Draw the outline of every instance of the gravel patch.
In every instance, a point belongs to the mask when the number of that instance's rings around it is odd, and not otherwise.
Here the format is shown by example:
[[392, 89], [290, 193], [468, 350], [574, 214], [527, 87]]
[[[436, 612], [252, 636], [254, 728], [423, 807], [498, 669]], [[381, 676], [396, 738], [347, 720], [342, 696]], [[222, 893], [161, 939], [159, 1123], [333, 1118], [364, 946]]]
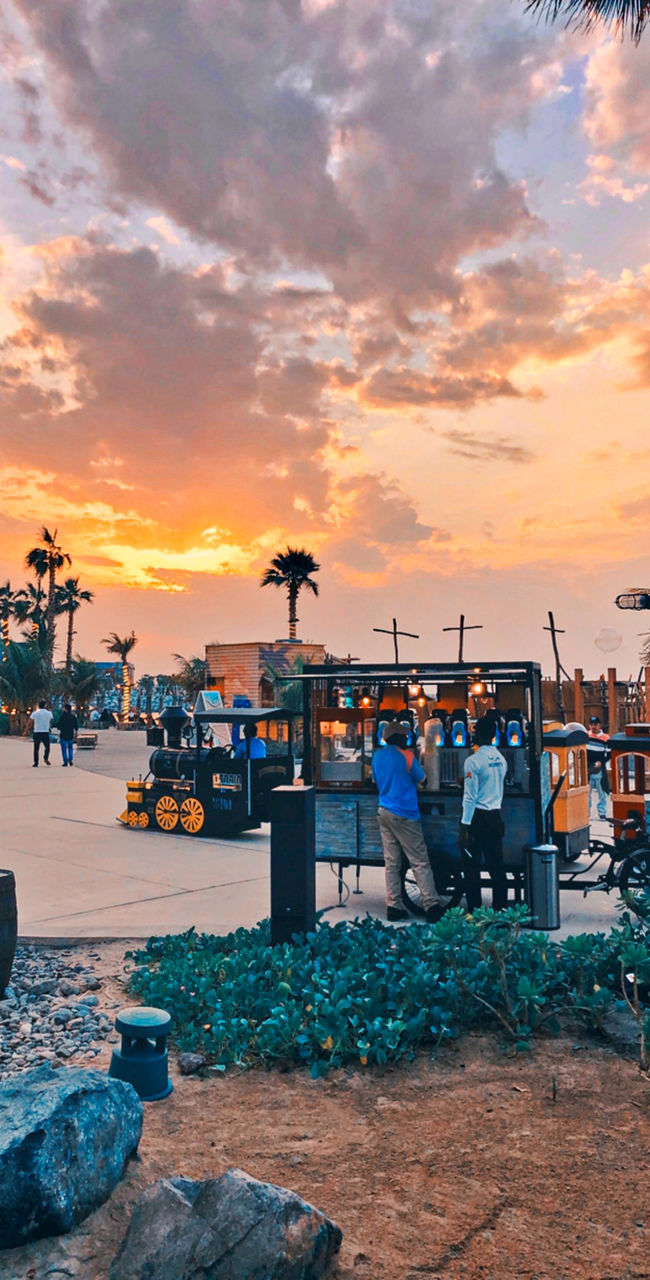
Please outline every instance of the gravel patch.
[[30, 1069], [44, 1062], [60, 1065], [73, 1058], [90, 1062], [101, 1053], [103, 1041], [119, 1039], [114, 1030], [114, 1016], [106, 1011], [118, 1009], [118, 1002], [100, 999], [102, 983], [95, 973], [92, 963], [80, 963], [74, 951], [18, 945], [10, 981], [0, 1002], [0, 1078], [18, 1071]]

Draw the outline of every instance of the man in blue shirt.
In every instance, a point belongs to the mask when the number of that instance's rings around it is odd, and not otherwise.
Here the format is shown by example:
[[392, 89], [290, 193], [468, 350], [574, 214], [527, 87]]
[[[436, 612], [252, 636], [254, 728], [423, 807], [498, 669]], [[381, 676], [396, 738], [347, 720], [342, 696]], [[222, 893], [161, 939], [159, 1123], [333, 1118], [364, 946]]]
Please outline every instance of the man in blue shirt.
[[238, 745], [234, 753], [234, 759], [250, 758], [253, 759], [266, 757], [267, 752], [265, 743], [257, 737], [257, 724], [246, 724], [244, 731], [244, 738]]
[[483, 715], [476, 723], [474, 734], [477, 751], [465, 761], [464, 794], [459, 839], [460, 849], [466, 854], [464, 871], [468, 912], [481, 906], [481, 859], [484, 859], [492, 884], [492, 905], [495, 910], [505, 909], [507, 902], [507, 883], [503, 860], [502, 838], [505, 830], [501, 815], [501, 810], [507, 765], [505, 758], [492, 743], [496, 728], [493, 719]]
[[427, 779], [413, 752], [407, 749], [407, 736], [404, 726], [397, 722], [390, 722], [383, 731], [385, 745], [374, 752], [372, 762], [372, 775], [379, 792], [378, 819], [384, 856], [385, 870], [387, 919], [391, 921], [407, 919], [409, 914], [402, 901], [401, 871], [402, 855], [409, 862], [422, 897], [427, 922], [436, 922], [443, 915], [443, 908], [436, 890], [422, 827], [417, 798], [417, 785]]

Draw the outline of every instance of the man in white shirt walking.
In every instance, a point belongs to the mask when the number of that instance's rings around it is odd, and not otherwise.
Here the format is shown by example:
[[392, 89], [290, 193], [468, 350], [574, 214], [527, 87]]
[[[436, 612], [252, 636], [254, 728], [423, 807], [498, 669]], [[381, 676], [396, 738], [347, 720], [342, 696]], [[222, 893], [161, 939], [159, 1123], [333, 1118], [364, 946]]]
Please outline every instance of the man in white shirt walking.
[[501, 815], [501, 810], [507, 765], [505, 758], [492, 743], [495, 731], [494, 721], [485, 716], [476, 721], [474, 740], [478, 749], [465, 763], [464, 794], [459, 840], [460, 848], [468, 854], [464, 860], [467, 905], [469, 913], [481, 905], [481, 861], [483, 857], [491, 879], [494, 910], [504, 909], [507, 904], [507, 883], [503, 860], [502, 838], [505, 830]]
[[39, 763], [40, 748], [42, 743], [44, 750], [44, 764], [50, 766], [50, 728], [53, 717], [51, 711], [46, 708], [45, 701], [41, 700], [37, 710], [32, 711], [30, 718], [33, 722], [33, 767], [38, 767]]

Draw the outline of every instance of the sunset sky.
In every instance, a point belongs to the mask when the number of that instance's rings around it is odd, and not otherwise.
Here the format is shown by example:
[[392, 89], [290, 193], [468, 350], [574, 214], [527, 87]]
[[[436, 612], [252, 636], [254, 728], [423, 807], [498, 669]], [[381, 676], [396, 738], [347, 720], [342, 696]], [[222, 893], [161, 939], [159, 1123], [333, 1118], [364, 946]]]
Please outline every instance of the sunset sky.
[[[84, 656], [103, 660], [102, 635], [137, 631], [136, 672], [170, 670], [172, 652], [201, 653], [206, 641], [267, 640], [287, 635], [285, 597], [257, 584], [270, 555], [289, 544], [309, 547], [321, 562], [320, 597], [300, 600], [298, 635], [371, 661], [391, 656], [391, 641], [372, 632], [393, 618], [422, 639], [404, 643], [403, 658], [454, 659], [456, 639], [441, 632], [462, 612], [485, 629], [468, 639], [469, 658], [551, 660], [547, 611], [564, 627], [563, 662], [596, 676], [610, 661], [637, 675], [639, 639], [650, 615], [617, 612], [613, 596], [630, 585], [650, 586], [648, 531], [650, 510], [650, 34], [640, 45], [542, 24], [507, 0], [166, 0], [9, 0], [0, 19], [0, 328], [0, 579], [25, 580], [22, 562], [42, 523], [57, 528], [81, 581], [98, 599], [79, 613], [76, 646]], [[593, 637], [613, 624], [625, 638], [613, 659], [598, 653]]]

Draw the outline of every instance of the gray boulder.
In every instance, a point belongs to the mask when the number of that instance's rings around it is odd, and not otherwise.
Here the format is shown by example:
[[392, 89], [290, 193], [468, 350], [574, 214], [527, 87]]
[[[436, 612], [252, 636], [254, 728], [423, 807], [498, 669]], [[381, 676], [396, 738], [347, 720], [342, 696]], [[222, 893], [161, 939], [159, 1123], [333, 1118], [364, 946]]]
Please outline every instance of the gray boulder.
[[134, 1209], [126, 1239], [110, 1270], [110, 1280], [317, 1280], [325, 1274], [341, 1243], [342, 1233], [336, 1224], [289, 1190], [258, 1181], [242, 1171], [231, 1169], [217, 1179], [198, 1181], [177, 1178], [159, 1181], [148, 1188]]
[[122, 1176], [128, 1158], [136, 1151], [142, 1130], [143, 1107], [132, 1085], [109, 1078], [97, 1071], [74, 1068], [53, 1069], [49, 1064], [6, 1078], [0, 1086], [0, 1249], [12, 1248], [35, 1239], [68, 1231], [106, 1200]]

